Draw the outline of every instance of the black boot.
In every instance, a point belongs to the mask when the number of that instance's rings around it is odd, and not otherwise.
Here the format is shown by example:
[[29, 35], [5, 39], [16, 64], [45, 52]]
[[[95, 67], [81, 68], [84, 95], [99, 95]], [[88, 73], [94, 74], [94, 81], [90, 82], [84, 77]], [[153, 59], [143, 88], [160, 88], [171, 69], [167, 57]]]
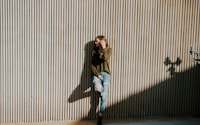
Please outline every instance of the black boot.
[[102, 116], [98, 116], [98, 118], [97, 125], [102, 125]]

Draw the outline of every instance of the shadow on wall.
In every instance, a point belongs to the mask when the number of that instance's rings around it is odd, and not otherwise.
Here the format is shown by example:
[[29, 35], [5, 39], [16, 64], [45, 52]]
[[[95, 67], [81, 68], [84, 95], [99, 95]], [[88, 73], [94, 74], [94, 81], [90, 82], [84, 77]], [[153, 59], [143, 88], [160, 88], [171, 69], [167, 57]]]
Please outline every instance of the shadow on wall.
[[[86, 44], [84, 49], [85, 53], [84, 61], [84, 65], [81, 76], [80, 83], [73, 91], [69, 98], [68, 97], [68, 102], [71, 103], [72, 103], [78, 100], [85, 98], [90, 97], [90, 103], [91, 107], [88, 115], [87, 118], [92, 119], [94, 119], [96, 116], [96, 108], [98, 104], [98, 95], [94, 90], [92, 85], [91, 62], [90, 63], [91, 57], [91, 51], [94, 45], [94, 41], [91, 41]], [[90, 91], [86, 91], [89, 89], [90, 89]]]
[[[107, 107], [104, 118], [109, 119], [120, 119], [127, 118], [146, 117], [153, 116], [151, 117], [178, 116], [200, 116], [200, 101], [199, 103], [200, 95], [200, 66], [196, 66], [186, 71], [179, 73], [175, 73], [177, 74], [169, 79], [168, 79], [157, 84], [157, 85], [150, 88], [135, 95], [133, 95], [109, 107]], [[89, 119], [90, 115], [86, 117], [82, 119]]]
[[[194, 67], [183, 72], [177, 73], [176, 71], [176, 75], [166, 80], [161, 82], [150, 88], [139, 93], [133, 95], [111, 106], [106, 108], [104, 119], [118, 119], [138, 117], [146, 117], [150, 116], [154, 117], [159, 116], [200, 116], [200, 101], [199, 103], [200, 95], [200, 67], [198, 65]], [[96, 119], [96, 108], [98, 104], [98, 95], [94, 92], [92, 84], [91, 76], [90, 61], [91, 50], [94, 45], [94, 41], [89, 41], [85, 46], [85, 54], [84, 69], [83, 67], [80, 83], [72, 93], [68, 99], [68, 103], [72, 103], [83, 98], [90, 97], [91, 108], [87, 116], [81, 119], [83, 120], [88, 119]], [[91, 91], [85, 91], [89, 89], [87, 88], [91, 88]]]
[[178, 66], [182, 63], [182, 60], [178, 57], [176, 61], [172, 62], [169, 57], [167, 57], [164, 62], [164, 63], [166, 66], [170, 65], [169, 69], [167, 70], [169, 71], [171, 76], [177, 75], [176, 74], [175, 65]]
[[128, 118], [135, 117], [156, 116], [199, 116], [200, 114], [200, 101], [199, 103], [200, 95], [200, 75], [199, 77], [200, 71], [200, 66], [196, 66], [196, 67], [181, 73], [177, 73], [175, 77], [173, 77], [170, 79], [163, 81], [159, 83], [155, 86], [135, 95], [133, 95], [115, 105], [113, 105], [106, 110], [106, 117], [114, 119], [117, 118], [124, 118], [124, 117]]

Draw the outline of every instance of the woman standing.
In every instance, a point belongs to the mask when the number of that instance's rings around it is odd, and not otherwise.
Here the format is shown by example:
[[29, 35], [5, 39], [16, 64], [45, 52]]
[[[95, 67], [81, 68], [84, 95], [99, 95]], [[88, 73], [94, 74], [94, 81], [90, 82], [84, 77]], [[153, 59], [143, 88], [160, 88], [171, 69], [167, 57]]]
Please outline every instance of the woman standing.
[[91, 68], [93, 75], [93, 82], [95, 89], [95, 91], [99, 93], [101, 98], [100, 105], [100, 110], [99, 117], [102, 117], [103, 112], [104, 113], [107, 102], [108, 91], [110, 84], [110, 76], [111, 72], [109, 66], [109, 59], [111, 55], [112, 51], [113, 50], [109, 47], [107, 38], [104, 36], [97, 36], [95, 39], [95, 45], [91, 53], [92, 53], [92, 63]]

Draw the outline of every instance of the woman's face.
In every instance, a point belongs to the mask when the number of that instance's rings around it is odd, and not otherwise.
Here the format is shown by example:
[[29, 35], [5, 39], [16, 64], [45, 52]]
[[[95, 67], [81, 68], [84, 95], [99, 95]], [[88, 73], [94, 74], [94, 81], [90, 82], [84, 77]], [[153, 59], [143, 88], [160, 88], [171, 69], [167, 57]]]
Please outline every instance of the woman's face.
[[96, 47], [100, 47], [100, 39], [98, 37], [95, 41], [95, 43]]

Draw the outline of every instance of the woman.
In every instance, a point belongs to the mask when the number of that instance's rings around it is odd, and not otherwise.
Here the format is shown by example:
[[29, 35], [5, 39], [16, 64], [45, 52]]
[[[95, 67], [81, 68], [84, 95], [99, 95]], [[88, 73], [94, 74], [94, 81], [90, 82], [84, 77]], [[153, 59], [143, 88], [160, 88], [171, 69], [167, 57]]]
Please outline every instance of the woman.
[[99, 117], [102, 117], [103, 112], [104, 113], [107, 101], [108, 91], [110, 83], [110, 76], [111, 72], [109, 66], [109, 59], [111, 55], [112, 51], [113, 50], [109, 47], [107, 38], [104, 36], [97, 36], [95, 39], [95, 45], [91, 53], [92, 53], [92, 63], [91, 68], [93, 75], [93, 81], [95, 89], [96, 92], [100, 93], [101, 100], [100, 105], [100, 110]]

